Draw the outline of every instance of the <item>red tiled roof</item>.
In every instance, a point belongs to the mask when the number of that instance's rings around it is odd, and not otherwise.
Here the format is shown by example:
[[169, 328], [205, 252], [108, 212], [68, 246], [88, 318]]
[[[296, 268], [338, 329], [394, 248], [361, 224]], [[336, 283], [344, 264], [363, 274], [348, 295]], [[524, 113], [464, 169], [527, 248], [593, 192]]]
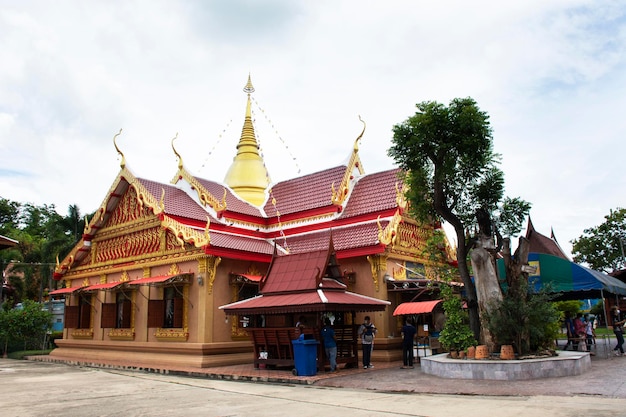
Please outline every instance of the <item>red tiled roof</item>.
[[[339, 227], [332, 229], [333, 242], [335, 250], [339, 251], [363, 247], [374, 246], [378, 244], [378, 226], [376, 222], [369, 222]], [[321, 249], [326, 247], [328, 243], [327, 238], [328, 228], [317, 232], [287, 237], [287, 245], [291, 253], [298, 253]], [[389, 221], [381, 221], [381, 227], [385, 228]], [[284, 241], [280, 238], [276, 241], [282, 245]]]
[[394, 310], [393, 315], [395, 316], [420, 314], [431, 313], [435, 307], [439, 304], [443, 302], [443, 300], [431, 300], [433, 301], [411, 302], [402, 303]]
[[347, 168], [346, 166], [340, 166], [315, 173], [277, 183], [272, 188], [272, 195], [276, 201], [276, 207], [275, 209], [270, 198], [266, 203], [263, 209], [268, 216], [272, 217], [276, 215], [276, 208], [283, 215], [314, 209], [331, 205], [332, 190], [330, 185], [335, 184], [335, 190], [339, 187]]
[[291, 292], [296, 292], [306, 290], [315, 290], [318, 286], [325, 274], [329, 258], [328, 235], [327, 233], [326, 248], [324, 249], [311, 252], [274, 257], [267, 277], [261, 285], [260, 292], [264, 294]]
[[224, 195], [224, 190], [227, 190], [226, 197], [227, 211], [249, 215], [262, 217], [261, 211], [256, 207], [234, 195], [231, 189], [226, 186], [225, 184], [197, 177], [194, 177], [214, 198], [221, 202]]
[[211, 230], [210, 235], [211, 240], [209, 246], [217, 247], [227, 249], [263, 254], [270, 255], [274, 253], [274, 247], [272, 243], [264, 239], [254, 238], [246, 236], [237, 235], [224, 233]]
[[400, 169], [394, 169], [364, 176], [358, 180], [342, 214], [340, 218], [347, 218], [364, 214], [396, 208], [397, 207], [396, 196], [396, 183], [401, 187], [402, 181], [398, 176], [401, 171]]
[[[159, 202], [161, 198], [162, 190], [165, 191], [163, 202], [164, 202], [165, 214], [199, 221], [206, 224], [208, 213], [187, 194], [182, 190], [170, 184], [165, 184], [145, 179], [137, 178], [151, 195]], [[213, 217], [211, 221], [215, 220]]]
[[343, 311], [355, 311], [359, 312], [370, 311], [384, 311], [390, 302], [373, 298], [354, 293], [342, 291], [327, 291], [319, 290], [300, 293], [277, 294], [263, 295], [218, 307], [228, 314], [278, 314], [298, 312]]

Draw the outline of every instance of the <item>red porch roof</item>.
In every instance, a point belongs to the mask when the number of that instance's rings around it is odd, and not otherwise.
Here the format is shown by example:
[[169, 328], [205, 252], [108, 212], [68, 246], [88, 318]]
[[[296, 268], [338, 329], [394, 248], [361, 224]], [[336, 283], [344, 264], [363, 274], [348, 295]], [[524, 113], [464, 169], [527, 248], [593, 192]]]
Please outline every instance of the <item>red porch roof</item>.
[[393, 314], [394, 316], [407, 315], [424, 314], [432, 312], [436, 306], [443, 302], [443, 300], [431, 300], [433, 301], [412, 302], [408, 302], [400, 304], [394, 311]]
[[106, 290], [111, 290], [125, 283], [123, 282], [111, 282], [109, 283], [97, 284], [82, 288], [82, 291], [87, 291]]
[[143, 285], [160, 284], [164, 284], [168, 282], [179, 281], [189, 281], [192, 274], [185, 273], [187, 274], [163, 275], [165, 276], [150, 277], [138, 279], [136, 280], [128, 281], [127, 284], [132, 285]]
[[350, 292], [330, 290], [325, 291], [320, 289], [316, 291], [309, 291], [301, 293], [276, 294], [262, 295], [219, 307], [228, 315], [244, 314], [279, 314], [305, 312], [342, 311], [354, 311], [358, 312], [367, 311], [384, 311], [390, 302], [373, 298]]
[[83, 287], [74, 287], [70, 288], [63, 288], [55, 290], [50, 292], [49, 295], [56, 295], [72, 293], [76, 291], [81, 289]]

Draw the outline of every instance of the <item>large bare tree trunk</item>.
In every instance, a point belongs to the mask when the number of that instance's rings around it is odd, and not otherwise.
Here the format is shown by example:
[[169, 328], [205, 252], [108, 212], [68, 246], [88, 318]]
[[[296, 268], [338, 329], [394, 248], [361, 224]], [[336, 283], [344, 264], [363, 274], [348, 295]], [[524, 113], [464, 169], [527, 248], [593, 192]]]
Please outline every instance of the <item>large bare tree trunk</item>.
[[[492, 239], [484, 235], [480, 234], [474, 248], [471, 253], [471, 262], [474, 273], [479, 315], [481, 318], [486, 317], [486, 313], [490, 313], [495, 309], [499, 308], [503, 298], [502, 292], [499, 283], [493, 255], [495, 251], [495, 246]], [[495, 342], [485, 323], [481, 323], [480, 342], [488, 346], [489, 351], [493, 351], [495, 347]]]

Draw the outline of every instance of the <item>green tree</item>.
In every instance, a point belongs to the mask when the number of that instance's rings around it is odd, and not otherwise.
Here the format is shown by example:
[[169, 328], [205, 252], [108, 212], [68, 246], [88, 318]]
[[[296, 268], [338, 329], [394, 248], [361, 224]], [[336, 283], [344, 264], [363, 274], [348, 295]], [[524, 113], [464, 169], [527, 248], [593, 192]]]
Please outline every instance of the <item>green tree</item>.
[[405, 180], [409, 186], [407, 197], [410, 201], [412, 214], [423, 221], [444, 220], [454, 227], [457, 240], [457, 256], [459, 273], [463, 281], [467, 296], [470, 326], [476, 338], [480, 338], [480, 323], [475, 284], [471, 281], [468, 254], [474, 243], [474, 239], [466, 238], [478, 228], [488, 236], [501, 236], [501, 231], [520, 230], [522, 222], [531, 205], [520, 199], [504, 198], [504, 175], [498, 167], [499, 157], [493, 150], [492, 131], [487, 113], [480, 110], [473, 98], [455, 98], [448, 106], [432, 101], [427, 101], [417, 104], [417, 113], [393, 128], [393, 145], [387, 152], [406, 173]]
[[605, 221], [598, 226], [592, 227], [584, 230], [583, 235], [571, 242], [573, 244], [572, 251], [574, 262], [588, 264], [592, 269], [607, 272], [611, 272], [617, 270], [626, 268], [626, 261], [624, 257], [624, 246], [626, 246], [626, 209], [622, 208], [617, 208], [616, 210], [612, 210], [604, 217]]
[[10, 308], [6, 307], [0, 310], [0, 337], [2, 340], [4, 348], [4, 354], [8, 353], [9, 346], [19, 342], [23, 343], [22, 347], [25, 351], [30, 343], [34, 346], [43, 341], [45, 334], [51, 329], [52, 314], [46, 310], [42, 308], [42, 304], [30, 300], [26, 300], [22, 303], [21, 308]]
[[67, 216], [61, 216], [53, 205], [36, 206], [28, 203], [23, 204], [0, 198], [0, 228], [8, 236], [20, 242], [17, 246], [0, 252], [0, 256], [6, 265], [13, 261], [13, 268], [8, 273], [8, 279], [16, 290], [15, 300], [19, 301], [23, 299], [42, 299], [43, 290], [49, 286], [51, 275], [51, 270], [57, 258], [65, 257], [82, 236], [85, 221], [81, 219], [80, 211], [76, 205], [69, 205]]

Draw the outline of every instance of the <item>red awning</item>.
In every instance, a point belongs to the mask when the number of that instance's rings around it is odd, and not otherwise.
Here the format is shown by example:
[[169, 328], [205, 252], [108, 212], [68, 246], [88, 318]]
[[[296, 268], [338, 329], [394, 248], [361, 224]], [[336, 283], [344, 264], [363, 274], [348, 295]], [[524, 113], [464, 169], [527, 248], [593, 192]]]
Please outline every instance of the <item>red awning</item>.
[[407, 315], [422, 314], [431, 313], [437, 305], [443, 302], [443, 300], [432, 300], [434, 301], [413, 302], [401, 303], [395, 310], [393, 314], [394, 316]]
[[218, 307], [228, 314], [280, 314], [296, 312], [350, 311], [364, 312], [369, 311], [382, 311], [391, 303], [387, 301], [343, 291], [325, 291], [321, 290], [298, 293], [288, 293], [263, 295]]
[[50, 292], [49, 295], [56, 295], [72, 293], [82, 288], [80, 287], [74, 287], [70, 288], [63, 288], [55, 290]]
[[179, 280], [182, 282], [187, 282], [192, 274], [186, 273], [184, 274], [168, 275], [153, 277], [142, 278], [136, 280], [128, 281], [127, 284], [132, 285], [140, 285], [163, 284]]
[[240, 274], [238, 275], [245, 277], [247, 280], [255, 282], [260, 282], [263, 277], [263, 276], [258, 275]]
[[122, 284], [124, 284], [124, 282], [111, 282], [109, 283], [97, 284], [86, 287], [81, 290], [83, 291], [87, 291], [106, 290], [111, 290]]

